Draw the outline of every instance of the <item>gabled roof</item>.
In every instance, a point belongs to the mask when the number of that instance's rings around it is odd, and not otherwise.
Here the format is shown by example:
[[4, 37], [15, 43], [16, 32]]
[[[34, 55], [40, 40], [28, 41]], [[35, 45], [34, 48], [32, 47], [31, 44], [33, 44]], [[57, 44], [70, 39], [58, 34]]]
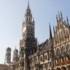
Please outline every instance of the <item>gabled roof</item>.
[[50, 49], [51, 49], [50, 43], [50, 39], [48, 40], [48, 39], [37, 47], [39, 47], [39, 49], [40, 52], [45, 52], [49, 50]]

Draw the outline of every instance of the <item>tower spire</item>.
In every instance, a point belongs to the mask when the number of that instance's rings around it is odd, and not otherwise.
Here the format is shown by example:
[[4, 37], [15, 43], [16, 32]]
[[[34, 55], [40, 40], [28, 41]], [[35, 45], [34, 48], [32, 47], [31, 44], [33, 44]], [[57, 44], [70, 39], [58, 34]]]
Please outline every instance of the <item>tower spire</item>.
[[29, 7], [29, 0], [28, 1], [28, 9]]
[[25, 16], [26, 16], [26, 21], [32, 21], [32, 15], [29, 3], [29, 0], [28, 1], [28, 3]]
[[29, 0], [28, 1], [27, 10], [30, 10], [30, 7]]

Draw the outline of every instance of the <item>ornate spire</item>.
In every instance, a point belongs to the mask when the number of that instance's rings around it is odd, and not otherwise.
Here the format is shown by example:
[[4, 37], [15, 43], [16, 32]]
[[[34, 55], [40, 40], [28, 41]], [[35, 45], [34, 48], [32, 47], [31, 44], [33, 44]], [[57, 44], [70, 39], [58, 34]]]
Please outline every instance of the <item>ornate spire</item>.
[[52, 33], [50, 24], [49, 25], [50, 36], [50, 39], [52, 39]]
[[53, 25], [53, 31], [55, 35], [55, 29]]
[[63, 21], [63, 16], [61, 11], [58, 11], [58, 15], [56, 15], [56, 19], [58, 23], [58, 21]]
[[26, 21], [31, 21], [32, 19], [32, 15], [29, 3], [29, 0], [28, 1], [28, 6], [27, 7], [25, 17], [26, 15]]
[[66, 20], [67, 18], [67, 23], [69, 26], [69, 20], [67, 16]]
[[33, 19], [33, 23], [35, 23], [34, 17]]
[[32, 14], [31, 13], [31, 8], [30, 10], [29, 0], [28, 1], [28, 7], [27, 5], [26, 15]]
[[61, 10], [60, 13], [60, 19], [63, 20], [63, 16]]
[[28, 1], [28, 10], [30, 8], [29, 4], [29, 0]]

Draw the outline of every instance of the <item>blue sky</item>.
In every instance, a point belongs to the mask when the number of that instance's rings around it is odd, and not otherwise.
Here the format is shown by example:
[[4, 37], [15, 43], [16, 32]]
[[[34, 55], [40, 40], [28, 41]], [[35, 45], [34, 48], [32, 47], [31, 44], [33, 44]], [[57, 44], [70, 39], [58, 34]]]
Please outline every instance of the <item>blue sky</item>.
[[[24, 20], [24, 18], [28, 2], [28, 0], [0, 0], [0, 63], [4, 63], [5, 58], [3, 57], [5, 57], [5, 53], [6, 49], [8, 46], [12, 48], [12, 52], [14, 48], [19, 48], [19, 44], [22, 34], [21, 30], [22, 24], [22, 23]], [[49, 23], [50, 23], [52, 27], [56, 25], [56, 13], [57, 15], [58, 11], [62, 11], [62, 12], [64, 16], [65, 19], [67, 15], [68, 16], [70, 20], [70, 0], [30, 0], [30, 7], [32, 11], [32, 14], [35, 20], [35, 27], [36, 33], [35, 33], [37, 38], [38, 38], [39, 43], [43, 42], [44, 41], [48, 38], [49, 38], [49, 27], [48, 29]]]

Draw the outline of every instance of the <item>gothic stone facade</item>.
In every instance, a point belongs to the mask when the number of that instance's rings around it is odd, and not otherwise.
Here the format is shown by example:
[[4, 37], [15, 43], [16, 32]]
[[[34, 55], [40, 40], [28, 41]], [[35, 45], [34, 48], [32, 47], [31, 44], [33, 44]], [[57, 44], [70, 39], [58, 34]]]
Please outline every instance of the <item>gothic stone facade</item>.
[[67, 20], [64, 20], [61, 11], [56, 17], [56, 23], [57, 21], [55, 28], [53, 26], [53, 35], [52, 37], [52, 33], [50, 25], [49, 26], [49, 37], [46, 41], [41, 44], [38, 44], [37, 39], [35, 37], [35, 24], [34, 20], [32, 16], [31, 10], [29, 6], [30, 5], [28, 5], [25, 16], [25, 20], [22, 25], [22, 39], [20, 41], [20, 47], [19, 51], [20, 49], [19, 56], [16, 52], [18, 51], [14, 52], [14, 61], [12, 63], [12, 70], [70, 70], [70, 27], [68, 18], [65, 19]]

